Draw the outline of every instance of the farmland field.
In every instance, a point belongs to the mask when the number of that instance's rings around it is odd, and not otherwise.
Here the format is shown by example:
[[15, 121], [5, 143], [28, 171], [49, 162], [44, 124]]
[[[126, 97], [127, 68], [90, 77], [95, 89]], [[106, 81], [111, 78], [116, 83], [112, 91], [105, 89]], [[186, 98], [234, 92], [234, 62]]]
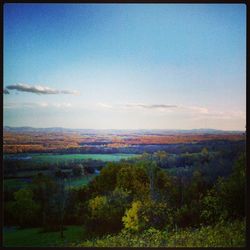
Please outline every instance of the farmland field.
[[60, 163], [68, 161], [77, 160], [85, 160], [89, 159], [93, 160], [110, 161], [119, 161], [122, 159], [127, 159], [131, 157], [138, 156], [135, 154], [56, 154], [42, 153], [40, 154], [16, 154], [14, 155], [10, 154], [6, 154], [4, 155], [4, 159], [17, 159], [21, 161], [25, 161], [29, 162], [32, 161], [32, 162], [44, 164], [45, 163]]

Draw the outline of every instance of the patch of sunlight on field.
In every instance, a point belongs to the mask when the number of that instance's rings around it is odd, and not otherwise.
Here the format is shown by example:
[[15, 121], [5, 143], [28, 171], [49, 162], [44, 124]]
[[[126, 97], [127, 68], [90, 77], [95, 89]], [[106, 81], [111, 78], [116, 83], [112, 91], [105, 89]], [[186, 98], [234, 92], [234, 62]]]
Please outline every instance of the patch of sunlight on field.
[[[79, 160], [86, 160], [91, 159], [91, 160], [112, 161], [119, 161], [123, 159], [127, 159], [138, 155], [134, 154], [58, 154], [42, 153], [38, 154], [36, 153], [34, 154], [24, 154], [27, 156], [31, 156], [31, 159], [28, 160], [28, 162], [43, 163], [59, 163], [68, 161]], [[5, 160], [6, 159], [14, 157], [17, 158], [22, 155], [20, 154], [15, 154], [14, 156], [6, 154], [4, 156]]]

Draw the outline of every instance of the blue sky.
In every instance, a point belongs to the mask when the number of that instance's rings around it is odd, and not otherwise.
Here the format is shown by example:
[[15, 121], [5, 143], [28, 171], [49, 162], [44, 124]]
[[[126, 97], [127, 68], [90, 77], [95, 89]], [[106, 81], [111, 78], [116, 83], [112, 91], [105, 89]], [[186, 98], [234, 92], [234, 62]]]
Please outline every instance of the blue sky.
[[4, 89], [4, 126], [65, 127], [71, 128], [124, 129], [175, 129], [212, 128], [230, 130], [244, 130], [246, 121], [246, 6], [241, 4], [95, 4], [4, 4]]

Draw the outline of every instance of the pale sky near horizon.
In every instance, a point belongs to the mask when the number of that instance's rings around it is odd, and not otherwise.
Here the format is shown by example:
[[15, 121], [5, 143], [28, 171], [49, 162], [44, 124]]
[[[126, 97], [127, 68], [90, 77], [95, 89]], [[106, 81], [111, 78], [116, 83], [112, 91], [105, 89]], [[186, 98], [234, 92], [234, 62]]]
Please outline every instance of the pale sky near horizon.
[[228, 130], [245, 130], [246, 120], [246, 6], [242, 4], [4, 4], [4, 118], [4, 126], [62, 127], [69, 128], [114, 129], [183, 129], [210, 128]]

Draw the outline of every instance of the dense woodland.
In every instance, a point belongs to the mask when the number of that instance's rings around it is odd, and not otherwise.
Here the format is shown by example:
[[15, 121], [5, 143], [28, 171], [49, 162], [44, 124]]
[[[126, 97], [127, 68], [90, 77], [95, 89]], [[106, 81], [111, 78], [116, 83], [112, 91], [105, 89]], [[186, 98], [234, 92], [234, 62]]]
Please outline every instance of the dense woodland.
[[[245, 207], [246, 163], [245, 146], [243, 142], [226, 143], [222, 141], [201, 147], [199, 145], [188, 146], [184, 144], [175, 151], [167, 151], [163, 150], [152, 153], [143, 153], [140, 157], [105, 164], [95, 161], [72, 162], [61, 166], [57, 166], [48, 174], [39, 173], [32, 177], [30, 185], [24, 188], [4, 189], [4, 226], [16, 226], [21, 229], [30, 228], [40, 228], [42, 233], [51, 232], [58, 232], [61, 238], [65, 238], [65, 230], [68, 225], [77, 225], [83, 228], [82, 242], [73, 242], [70, 246], [245, 246]], [[68, 168], [72, 169], [74, 176], [90, 174], [96, 169], [101, 170], [99, 174], [86, 185], [76, 188], [68, 188], [65, 183], [71, 180], [62, 170]], [[5, 171], [8, 173], [22, 167], [6, 160]], [[42, 167], [52, 169], [52, 165]]]

